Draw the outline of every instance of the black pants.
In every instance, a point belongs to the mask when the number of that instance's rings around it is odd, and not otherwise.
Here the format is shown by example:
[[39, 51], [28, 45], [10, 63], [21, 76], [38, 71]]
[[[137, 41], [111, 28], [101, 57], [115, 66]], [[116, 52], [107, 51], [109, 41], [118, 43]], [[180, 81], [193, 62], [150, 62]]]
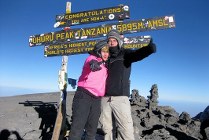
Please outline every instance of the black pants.
[[81, 140], [81, 137], [83, 133], [84, 128], [86, 132], [86, 135], [85, 140], [94, 140], [95, 138], [96, 133], [99, 119], [101, 111], [101, 98], [97, 98], [87, 93], [82, 90], [77, 90], [74, 97], [73, 101], [72, 110], [72, 123], [70, 133], [69, 140]]

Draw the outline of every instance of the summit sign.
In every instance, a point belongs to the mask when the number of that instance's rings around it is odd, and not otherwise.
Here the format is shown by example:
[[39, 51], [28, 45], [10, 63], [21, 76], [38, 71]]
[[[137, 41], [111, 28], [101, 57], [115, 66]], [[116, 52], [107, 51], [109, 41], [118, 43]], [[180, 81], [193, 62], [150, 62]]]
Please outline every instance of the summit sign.
[[173, 28], [175, 27], [174, 16], [170, 15], [172, 16], [167, 16], [151, 18], [138, 20], [132, 21], [120, 22], [108, 24], [101, 25], [96, 27], [83, 28], [75, 29], [71, 29], [66, 31], [64, 30], [56, 32], [52, 32], [38, 35], [30, 36], [29, 41], [31, 47], [35, 46], [44, 45], [48, 45], [56, 43], [61, 43], [78, 40], [94, 38], [103, 37], [105, 37], [108, 32], [113, 29], [119, 30], [118, 31], [122, 34], [129, 34], [146, 31], [151, 30], [156, 30], [169, 28]]
[[56, 16], [56, 22], [54, 25], [55, 28], [59, 27], [63, 27], [75, 25], [91, 23], [96, 22], [108, 21], [113, 20], [121, 20], [130, 18], [130, 15], [129, 6], [125, 5], [118, 5], [120, 6], [106, 8], [104, 9], [99, 9], [87, 11], [77, 12], [79, 13], [74, 13], [59, 15]]

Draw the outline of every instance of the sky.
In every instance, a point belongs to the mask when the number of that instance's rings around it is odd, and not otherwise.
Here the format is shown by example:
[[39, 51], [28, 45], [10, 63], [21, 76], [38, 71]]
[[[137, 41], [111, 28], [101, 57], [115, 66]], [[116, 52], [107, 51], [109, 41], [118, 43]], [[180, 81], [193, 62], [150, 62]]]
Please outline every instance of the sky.
[[[151, 35], [157, 47], [157, 52], [142, 60], [133, 64], [130, 80], [131, 80], [131, 89], [135, 89], [139, 90], [139, 94], [146, 97], [150, 94], [149, 90], [153, 84], [157, 83], [160, 103], [169, 105], [169, 102], [178, 102], [179, 110], [189, 109], [192, 110], [197, 105], [202, 106], [195, 111], [198, 112], [203, 111], [208, 104], [209, 96], [208, 90], [209, 84], [209, 45], [209, 21], [208, 10], [209, 0], [118, 0], [107, 0], [103, 1], [97, 0], [71, 0], [72, 6], [72, 12], [78, 12], [113, 7], [122, 4], [130, 6], [130, 20], [139, 20], [145, 18], [149, 18], [170, 15], [174, 15], [176, 24], [176, 28], [135, 33], [136, 36], [145, 35]], [[60, 28], [54, 28], [55, 16], [61, 14], [65, 14], [66, 0], [23, 0], [19, 1], [7, 0], [0, 0], [0, 14], [1, 18], [0, 27], [0, 97], [36, 93], [54, 92], [59, 91], [58, 84], [58, 71], [61, 69], [62, 56], [50, 57], [44, 57], [44, 46], [29, 47], [29, 37], [33, 35], [63, 30]], [[81, 73], [83, 64], [88, 54], [81, 54], [77, 55], [72, 55], [68, 57], [68, 77], [78, 79]], [[75, 90], [68, 84], [68, 91]], [[82, 27], [95, 26], [93, 25], [84, 24]], [[97, 23], [96, 25], [105, 23]], [[79, 28], [75, 26], [71, 28]], [[185, 104], [187, 103], [187, 109]]]

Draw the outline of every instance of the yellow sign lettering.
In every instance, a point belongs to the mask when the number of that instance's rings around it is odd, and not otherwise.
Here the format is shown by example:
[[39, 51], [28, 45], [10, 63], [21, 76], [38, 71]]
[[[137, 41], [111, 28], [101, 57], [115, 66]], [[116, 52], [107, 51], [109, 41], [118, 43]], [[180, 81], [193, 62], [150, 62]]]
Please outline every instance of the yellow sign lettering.
[[81, 22], [88, 22], [89, 20], [89, 18], [85, 18], [81, 19]]
[[45, 35], [39, 36], [31, 38], [30, 44], [31, 43], [36, 44], [44, 42], [49, 42], [54, 40], [53, 34], [47, 34]]

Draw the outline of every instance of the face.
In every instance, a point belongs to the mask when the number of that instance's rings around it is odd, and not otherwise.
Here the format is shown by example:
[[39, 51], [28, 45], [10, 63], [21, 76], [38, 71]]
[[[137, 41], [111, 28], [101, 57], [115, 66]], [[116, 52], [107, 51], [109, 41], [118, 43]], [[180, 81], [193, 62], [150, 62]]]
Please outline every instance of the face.
[[109, 43], [110, 47], [116, 47], [118, 45], [118, 41], [114, 38], [109, 38], [108, 41], [108, 45]]
[[101, 56], [104, 61], [107, 61], [109, 56], [109, 52], [107, 51], [101, 51]]

